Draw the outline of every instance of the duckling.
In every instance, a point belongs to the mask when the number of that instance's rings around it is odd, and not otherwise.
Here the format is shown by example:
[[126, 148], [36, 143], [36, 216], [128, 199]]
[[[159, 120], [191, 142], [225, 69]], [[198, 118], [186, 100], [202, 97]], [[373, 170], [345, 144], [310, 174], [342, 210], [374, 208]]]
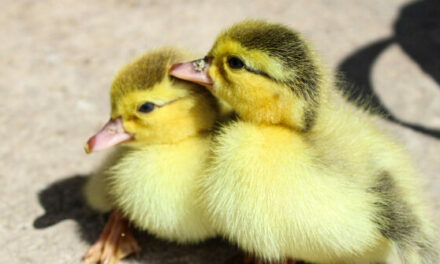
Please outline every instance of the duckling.
[[207, 174], [202, 180], [202, 193], [200, 198], [218, 232], [245, 251], [254, 255], [256, 262], [276, 263], [297, 260], [324, 264], [339, 263], [383, 263], [396, 251], [404, 264], [438, 264], [435, 229], [427, 216], [429, 210], [421, 198], [419, 180], [403, 148], [390, 139], [376, 126], [374, 117], [348, 103], [337, 88], [335, 82], [302, 36], [284, 25], [252, 20], [239, 23], [221, 33], [204, 59], [172, 65], [170, 75], [204, 85], [217, 97], [225, 100], [237, 113], [240, 119], [223, 126], [214, 140], [213, 152]]
[[146, 54], [121, 70], [111, 86], [111, 118], [101, 131], [89, 139], [85, 147], [87, 153], [103, 150], [121, 144], [120, 148], [111, 156], [86, 185], [85, 196], [91, 207], [102, 212], [113, 212], [100, 238], [88, 251], [84, 258], [88, 262], [115, 263], [120, 259], [132, 253], [138, 253], [140, 248], [130, 231], [129, 223], [160, 238], [181, 243], [198, 242], [214, 236], [215, 232], [197, 201], [197, 182], [208, 154], [210, 139], [210, 134], [219, 114], [218, 104], [215, 98], [201, 86], [170, 77], [167, 73], [171, 63], [190, 58], [185, 52], [170, 48], [163, 48]]

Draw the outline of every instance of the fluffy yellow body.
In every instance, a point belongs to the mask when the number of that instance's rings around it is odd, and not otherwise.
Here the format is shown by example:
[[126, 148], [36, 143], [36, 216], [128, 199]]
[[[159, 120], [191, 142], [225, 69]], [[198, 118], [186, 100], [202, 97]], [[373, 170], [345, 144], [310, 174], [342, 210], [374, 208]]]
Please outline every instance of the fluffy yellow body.
[[368, 119], [357, 110], [347, 107], [339, 109], [337, 115], [323, 116], [318, 129], [326, 133], [312, 134], [306, 138], [285, 127], [258, 125], [247, 122], [237, 122], [223, 128], [216, 140], [217, 144], [214, 156], [208, 176], [202, 179], [204, 192], [203, 199], [216, 229], [231, 241], [238, 244], [243, 249], [265, 259], [272, 260], [287, 258], [304, 259], [318, 263], [383, 263], [393, 249], [392, 241], [384, 237], [377, 227], [377, 222], [382, 221], [377, 215], [379, 199], [373, 188], [380, 174], [384, 171], [395, 176], [396, 189], [405, 194], [405, 202], [416, 213], [425, 213], [416, 191], [418, 185], [408, 161], [401, 152], [399, 147], [386, 138], [378, 131], [372, 128]]
[[209, 137], [193, 137], [178, 143], [170, 145], [166, 144], [148, 146], [128, 153], [110, 170], [109, 185], [109, 191], [114, 200], [115, 205], [124, 213], [133, 224], [143, 230], [147, 230], [161, 238], [181, 242], [196, 242], [210, 237], [215, 234], [204, 212], [196, 202], [199, 195], [197, 188], [205, 161], [208, 156]]
[[[172, 74], [180, 78], [195, 81], [208, 79], [201, 74], [209, 75], [211, 82], [207, 86], [214, 95], [230, 104], [242, 119], [224, 126], [217, 135], [207, 175], [201, 179], [203, 192], [200, 198], [218, 232], [244, 250], [263, 259], [276, 262], [287, 258], [300, 259], [320, 264], [345, 263], [368, 264], [384, 263], [392, 253], [397, 253], [404, 264], [438, 264], [438, 254], [436, 250], [436, 237], [420, 192], [419, 179], [403, 149], [377, 128], [374, 118], [363, 110], [355, 108], [344, 97], [301, 35], [284, 26], [260, 21], [245, 21], [235, 25], [221, 33], [205, 59], [210, 66], [202, 72], [187, 74], [183, 70], [174, 70]], [[179, 64], [182, 69], [186, 64]]]
[[127, 150], [127, 148], [116, 147], [116, 149], [108, 156], [103, 164], [91, 175], [86, 183], [85, 187], [83, 191], [84, 196], [87, 203], [91, 208], [99, 212], [106, 213], [114, 209], [113, 203], [109, 193], [109, 188], [108, 181], [109, 173], [108, 169], [113, 165], [117, 163], [123, 156]]

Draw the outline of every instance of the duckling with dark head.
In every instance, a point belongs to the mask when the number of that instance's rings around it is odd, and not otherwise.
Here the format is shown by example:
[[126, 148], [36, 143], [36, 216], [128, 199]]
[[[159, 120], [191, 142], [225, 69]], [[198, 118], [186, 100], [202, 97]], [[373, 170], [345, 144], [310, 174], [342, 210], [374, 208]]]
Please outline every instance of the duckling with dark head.
[[237, 24], [220, 34], [212, 48], [203, 61], [177, 64], [170, 69], [170, 75], [202, 84], [216, 96], [230, 104], [241, 118], [222, 127], [216, 137], [208, 172], [202, 181], [202, 201], [214, 226], [223, 236], [260, 260], [276, 263], [290, 259], [299, 259], [315, 263], [385, 263], [393, 251], [397, 252], [404, 263], [427, 264], [438, 263], [438, 254], [435, 248], [436, 236], [427, 212], [427, 207], [421, 196], [418, 177], [402, 147], [386, 136], [375, 124], [375, 117], [348, 103], [305, 40], [299, 34], [284, 26], [260, 21], [246, 21]]
[[[248, 21], [234, 26], [220, 35], [208, 55], [203, 59], [205, 69], [209, 69], [209, 76], [201, 77], [208, 72], [202, 70], [191, 75], [192, 80], [208, 86], [210, 81], [214, 81], [213, 91], [218, 97], [223, 98], [231, 103], [243, 119], [263, 123], [285, 125], [306, 132], [312, 128], [316, 113], [317, 104], [319, 100], [319, 90], [322, 80], [322, 73], [312, 51], [298, 33], [294, 32], [283, 26], [270, 24], [259, 21]], [[181, 71], [190, 72], [193, 65], [188, 64], [187, 66], [174, 67], [171, 73], [179, 78]]]

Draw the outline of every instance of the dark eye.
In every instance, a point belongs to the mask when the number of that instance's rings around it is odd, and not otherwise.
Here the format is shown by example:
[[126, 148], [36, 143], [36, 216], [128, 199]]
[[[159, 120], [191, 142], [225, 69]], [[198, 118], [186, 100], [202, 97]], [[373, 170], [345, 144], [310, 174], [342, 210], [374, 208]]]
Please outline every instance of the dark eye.
[[156, 105], [150, 102], [147, 102], [143, 104], [138, 108], [138, 111], [144, 113], [148, 113], [154, 110], [155, 106]]
[[229, 58], [227, 62], [229, 66], [233, 69], [240, 69], [244, 67], [244, 62], [240, 59], [236, 57], [233, 56]]

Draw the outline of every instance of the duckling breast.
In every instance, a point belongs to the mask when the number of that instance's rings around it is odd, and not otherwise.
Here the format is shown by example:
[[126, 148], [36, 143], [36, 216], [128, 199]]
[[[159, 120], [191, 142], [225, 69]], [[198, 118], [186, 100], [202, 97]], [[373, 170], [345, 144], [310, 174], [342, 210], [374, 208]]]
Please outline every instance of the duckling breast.
[[111, 169], [110, 186], [110, 192], [115, 201], [116, 206], [128, 217], [130, 221], [142, 230], [146, 230], [161, 238], [182, 242], [198, 242], [215, 234], [206, 216], [197, 203], [198, 192], [197, 185], [198, 178], [202, 175], [202, 167], [207, 156], [208, 146], [208, 139], [195, 138], [176, 144], [152, 145], [129, 153], [117, 164]]

